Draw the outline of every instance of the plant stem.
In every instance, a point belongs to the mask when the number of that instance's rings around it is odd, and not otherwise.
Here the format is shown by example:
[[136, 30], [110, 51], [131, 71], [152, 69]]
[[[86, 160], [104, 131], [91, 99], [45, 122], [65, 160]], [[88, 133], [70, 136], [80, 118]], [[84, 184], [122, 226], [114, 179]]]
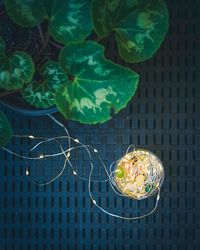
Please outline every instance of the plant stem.
[[37, 26], [41, 39], [44, 44], [45, 42], [45, 40], [44, 35], [42, 30], [41, 25], [39, 25]]
[[48, 32], [43, 43], [43, 46], [42, 47], [37, 54], [37, 56], [42, 54], [42, 53], [47, 47], [49, 40], [49, 35]]
[[45, 38], [42, 30], [42, 29], [40, 25], [36, 26], [38, 27], [38, 30], [43, 44], [40, 50], [38, 52], [36, 56], [35, 54], [35, 59], [38, 58], [39, 58], [39, 57], [47, 47], [49, 42], [49, 34], [47, 31]]
[[99, 42], [105, 38], [106, 37], [101, 37], [96, 33], [93, 31], [93, 33], [91, 35], [91, 40], [96, 41], [94, 42]]
[[100, 37], [96, 37], [98, 38], [94, 39], [94, 41], [99, 42], [104, 39]]
[[51, 40], [50, 39], [50, 44], [51, 44], [55, 47], [59, 49], [61, 49], [65, 46], [63, 45], [61, 45], [56, 43]]
[[0, 98], [10, 95], [17, 92], [16, 90], [12, 90], [14, 91], [10, 91], [0, 92]]

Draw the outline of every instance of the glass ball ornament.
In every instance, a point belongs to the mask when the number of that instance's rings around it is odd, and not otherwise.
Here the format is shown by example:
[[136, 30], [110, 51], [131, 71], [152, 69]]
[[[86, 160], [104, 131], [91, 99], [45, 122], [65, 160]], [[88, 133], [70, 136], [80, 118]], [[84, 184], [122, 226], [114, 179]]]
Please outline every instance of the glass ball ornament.
[[141, 200], [152, 196], [156, 194], [161, 187], [163, 183], [165, 174], [164, 173], [164, 168], [162, 163], [156, 155], [150, 151], [142, 149], [136, 149], [133, 151], [128, 153], [121, 158], [117, 163], [115, 167], [113, 179], [114, 184], [118, 191], [122, 194], [129, 197], [137, 200]]

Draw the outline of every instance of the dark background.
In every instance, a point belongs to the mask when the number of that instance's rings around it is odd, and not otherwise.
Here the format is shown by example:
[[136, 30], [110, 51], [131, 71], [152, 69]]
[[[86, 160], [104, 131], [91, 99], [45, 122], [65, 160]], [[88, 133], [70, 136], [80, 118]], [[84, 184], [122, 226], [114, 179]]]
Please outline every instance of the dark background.
[[[26, 163], [30, 166], [32, 177], [38, 180], [46, 180], [58, 173], [62, 159], [53, 159], [47, 163], [36, 166], [34, 162], [28, 163], [10, 155], [0, 150], [0, 250], [7, 250], [52, 249], [56, 250], [73, 249], [92, 249], [181, 250], [200, 250], [200, 93], [200, 48], [199, 44], [200, 36], [199, 0], [189, 0], [168, 1], [171, 18], [170, 30], [164, 43], [152, 60], [131, 67], [141, 73], [140, 85], [136, 95], [130, 104], [110, 121], [102, 125], [94, 126], [84, 126], [74, 122], [64, 122], [72, 136], [99, 149], [101, 156], [107, 165], [124, 154], [129, 144], [133, 143], [137, 146], [154, 151], [163, 161], [166, 173], [166, 177], [161, 194], [161, 200], [156, 213], [145, 219], [133, 221], [124, 221], [110, 217], [104, 214], [91, 204], [87, 190], [87, 182], [77, 180], [67, 168], [62, 177], [49, 186], [39, 187], [32, 183], [30, 178], [25, 175]], [[92, 185], [96, 200], [105, 208], [112, 212], [127, 215], [137, 215], [151, 209], [154, 203], [154, 199], [138, 202], [116, 197], [106, 183]], [[55, 124], [47, 117], [26, 117], [5, 108], [1, 105], [0, 109], [6, 112], [13, 126], [15, 134], [29, 134], [51, 136], [64, 134], [63, 130]], [[88, 161], [84, 153], [80, 152], [73, 155], [73, 162], [80, 174], [87, 176], [88, 172]], [[26, 153], [30, 145], [30, 141], [14, 139], [10, 147], [20, 153]], [[107, 44], [108, 56], [122, 63], [115, 55], [116, 48], [110, 40]], [[96, 161], [95, 175], [104, 178], [103, 172]], [[55, 145], [48, 145], [49, 150], [54, 151]]]

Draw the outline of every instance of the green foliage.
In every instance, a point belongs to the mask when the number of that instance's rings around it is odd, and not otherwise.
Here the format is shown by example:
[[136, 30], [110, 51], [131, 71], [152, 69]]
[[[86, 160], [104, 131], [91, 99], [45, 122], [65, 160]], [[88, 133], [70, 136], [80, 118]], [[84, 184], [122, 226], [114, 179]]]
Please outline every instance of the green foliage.
[[18, 24], [25, 27], [33, 27], [38, 25], [45, 20], [48, 20], [49, 24], [48, 26], [48, 30], [52, 37], [59, 42], [66, 44], [72, 42], [82, 41], [91, 33], [92, 29], [92, 25], [90, 12], [90, 8], [91, 0], [5, 0], [5, 5], [8, 13], [12, 20]]
[[74, 76], [74, 81], [69, 82], [58, 91], [56, 95], [56, 104], [60, 111], [66, 118], [90, 124], [101, 123], [106, 121], [111, 118], [110, 114], [112, 110], [116, 113], [125, 107], [135, 92], [137, 87], [139, 77], [135, 72], [105, 59], [104, 55], [104, 47], [94, 42], [87, 42], [79, 44], [71, 44], [62, 50], [60, 56], [60, 64], [64, 70]]
[[9, 122], [6, 117], [5, 114], [0, 111], [0, 147], [4, 146], [11, 140], [12, 136], [12, 129]]
[[93, 0], [92, 10], [94, 26], [95, 30], [100, 37], [106, 37], [112, 32], [114, 32], [118, 46], [120, 55], [123, 59], [129, 62], [140, 62], [150, 58], [157, 51], [165, 37], [168, 29], [168, 11], [166, 6], [164, 0], [123, 0], [125, 1], [117, 0]]
[[9, 90], [16, 90], [22, 88], [24, 84], [30, 82], [33, 76], [34, 72], [34, 66], [31, 58], [27, 53], [19, 51], [17, 51], [10, 56], [7, 55], [5, 50], [6, 46], [6, 45], [2, 37], [0, 37], [0, 88], [3, 88]]
[[41, 81], [43, 82], [33, 81], [29, 84], [23, 88], [21, 92], [23, 97], [29, 104], [38, 108], [47, 108], [51, 107], [55, 105], [55, 94], [58, 89], [65, 83], [66, 84], [68, 80], [67, 76], [63, 71], [57, 62], [49, 61], [41, 68], [40, 73], [41, 77], [45, 80]]
[[[42, 34], [42, 29], [47, 26], [41, 26], [40, 34], [44, 42], [43, 46], [37, 55], [33, 55], [37, 62], [40, 62], [43, 51], [48, 48], [49, 36], [66, 46], [60, 51], [59, 62], [52, 61], [51, 55], [39, 71], [40, 79], [33, 78], [34, 68], [32, 60], [26, 52], [17, 51], [10, 56], [6, 52], [6, 44], [0, 36], [0, 87], [9, 90], [14, 90], [19, 89], [22, 96], [26, 102], [35, 107], [44, 109], [56, 105], [61, 113], [68, 119], [90, 124], [102, 123], [108, 120], [126, 106], [135, 93], [138, 85], [139, 75], [130, 69], [123, 67], [108, 60], [104, 56], [104, 50], [103, 46], [91, 41], [85, 41], [92, 31], [92, 26], [101, 39], [107, 37], [114, 32], [121, 58], [129, 62], [140, 62], [145, 60], [151, 58], [158, 49], [164, 39], [168, 29], [169, 14], [164, 0], [67, 0], [4, 0], [5, 6], [9, 16], [16, 23], [24, 27], [34, 27], [48, 20], [48, 30], [46, 35]], [[60, 46], [50, 39], [51, 46]]]

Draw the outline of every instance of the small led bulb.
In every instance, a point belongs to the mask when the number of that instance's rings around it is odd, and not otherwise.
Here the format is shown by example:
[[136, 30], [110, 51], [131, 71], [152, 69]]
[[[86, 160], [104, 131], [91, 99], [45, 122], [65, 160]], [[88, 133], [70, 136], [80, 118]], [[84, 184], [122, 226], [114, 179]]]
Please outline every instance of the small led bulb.
[[93, 152], [98, 153], [98, 150], [96, 149], [93, 150], [95, 151]]
[[78, 175], [77, 174], [74, 170], [73, 173], [74, 175]]
[[67, 157], [68, 159], [70, 156], [70, 152], [68, 152]]
[[26, 175], [28, 176], [29, 175], [29, 171], [27, 169], [26, 171]]
[[79, 143], [79, 140], [78, 139], [74, 139], [74, 143], [75, 142]]
[[96, 205], [97, 204], [95, 200], [92, 200], [92, 202]]
[[32, 135], [29, 136], [30, 139], [34, 139], [35, 137]]
[[42, 159], [44, 158], [44, 155], [40, 155], [39, 158]]

